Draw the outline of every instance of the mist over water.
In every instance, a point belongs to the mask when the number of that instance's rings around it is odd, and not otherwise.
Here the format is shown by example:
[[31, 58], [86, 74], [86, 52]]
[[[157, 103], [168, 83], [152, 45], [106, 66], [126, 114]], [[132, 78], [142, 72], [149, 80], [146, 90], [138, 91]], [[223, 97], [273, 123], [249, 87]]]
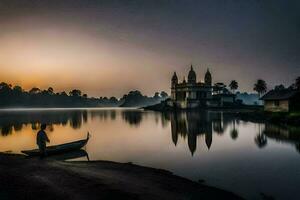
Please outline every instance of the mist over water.
[[[35, 137], [41, 123], [48, 123], [47, 133], [51, 141], [50, 145], [59, 144], [85, 138], [88, 130], [91, 134], [91, 138], [85, 149], [91, 160], [108, 160], [120, 162], [130, 162], [141, 165], [169, 170], [178, 175], [197, 181], [202, 181], [206, 184], [229, 190], [249, 199], [261, 199], [261, 193], [279, 199], [299, 199], [298, 188], [300, 181], [300, 144], [299, 129], [291, 127], [279, 127], [273, 124], [264, 124], [248, 122], [237, 119], [230, 113], [204, 111], [198, 112], [160, 113], [135, 109], [116, 109], [112, 108], [100, 109], [79, 109], [12, 109], [0, 111], [0, 151], [7, 151], [19, 154], [21, 150], [36, 148]], [[86, 160], [85, 156], [74, 160]]]

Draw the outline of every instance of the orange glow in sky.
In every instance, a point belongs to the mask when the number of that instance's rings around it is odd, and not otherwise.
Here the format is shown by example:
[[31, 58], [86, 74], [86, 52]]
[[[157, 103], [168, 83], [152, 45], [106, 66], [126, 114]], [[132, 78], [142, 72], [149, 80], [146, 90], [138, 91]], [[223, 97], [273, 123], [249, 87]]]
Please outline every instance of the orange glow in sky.
[[[187, 75], [191, 62], [198, 75], [198, 80], [202, 79], [208, 67], [212, 73], [213, 82], [223, 82], [227, 84], [232, 80], [238, 80], [240, 90], [253, 92], [253, 84], [259, 78], [264, 78], [270, 87], [282, 83], [287, 86], [292, 83], [300, 72], [297, 41], [298, 36], [296, 19], [283, 13], [277, 13], [281, 18], [269, 11], [268, 4], [253, 6], [251, 12], [245, 7], [240, 6], [240, 10], [230, 3], [222, 5], [197, 1], [193, 4], [167, 3], [162, 6], [150, 1], [132, 3], [120, 1], [118, 5], [109, 1], [95, 4], [85, 1], [79, 1], [71, 5], [63, 1], [57, 5], [47, 1], [16, 3], [0, 4], [0, 82], [7, 82], [14, 85], [18, 84], [27, 89], [34, 87], [45, 89], [51, 86], [58, 92], [64, 90], [68, 92], [76, 87], [91, 96], [115, 96], [120, 97], [131, 90], [141, 90], [144, 94], [151, 95], [155, 92], [164, 90], [169, 93], [170, 79], [175, 70], [181, 79]], [[281, 26], [281, 32], [273, 31]], [[282, 37], [287, 31], [288, 37]]]

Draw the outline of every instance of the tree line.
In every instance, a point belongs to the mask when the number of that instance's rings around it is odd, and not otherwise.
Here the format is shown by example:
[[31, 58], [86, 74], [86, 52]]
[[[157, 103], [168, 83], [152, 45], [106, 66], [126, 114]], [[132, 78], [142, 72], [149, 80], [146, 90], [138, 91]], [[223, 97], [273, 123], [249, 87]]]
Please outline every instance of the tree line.
[[[266, 81], [262, 79], [259, 79], [254, 83], [253, 90], [256, 92], [261, 96], [265, 93], [267, 92], [267, 85]], [[283, 84], [277, 85], [273, 88], [276, 90], [287, 89], [296, 90], [300, 90], [300, 77], [297, 77], [295, 80], [295, 82], [293, 84], [286, 88]], [[232, 80], [229, 85], [229, 87], [234, 94], [237, 89], [238, 89], [238, 83], [236, 80]], [[227, 86], [222, 83], [217, 83], [216, 82], [215, 87], [222, 87], [219, 85], [223, 85], [226, 89], [226, 87]]]
[[156, 103], [167, 98], [168, 94], [164, 91], [160, 92], [157, 92], [151, 97], [144, 95], [139, 91], [132, 91], [127, 94], [123, 95], [123, 97], [119, 99], [113, 96], [111, 97], [90, 97], [78, 89], [74, 89], [68, 92], [55, 92], [52, 87], [43, 90], [39, 88], [35, 87], [27, 91], [20, 86], [13, 86], [10, 84], [3, 82], [0, 85], [0, 108], [23, 107], [105, 107], [128, 106], [132, 106], [130, 107], [146, 104]]

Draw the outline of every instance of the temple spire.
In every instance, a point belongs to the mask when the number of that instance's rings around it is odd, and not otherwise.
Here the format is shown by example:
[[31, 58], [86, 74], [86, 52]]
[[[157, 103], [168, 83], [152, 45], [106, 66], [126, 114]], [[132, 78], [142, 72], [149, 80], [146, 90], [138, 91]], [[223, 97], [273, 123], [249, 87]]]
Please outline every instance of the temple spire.
[[188, 75], [188, 83], [193, 84], [195, 84], [197, 79], [196, 76], [196, 74], [194, 70], [192, 65], [191, 64], [191, 68]]

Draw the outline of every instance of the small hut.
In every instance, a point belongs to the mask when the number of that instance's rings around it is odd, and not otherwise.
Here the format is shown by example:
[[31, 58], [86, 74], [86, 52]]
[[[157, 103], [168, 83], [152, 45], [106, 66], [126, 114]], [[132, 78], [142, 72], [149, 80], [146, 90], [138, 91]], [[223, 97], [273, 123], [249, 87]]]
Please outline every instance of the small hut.
[[264, 109], [265, 111], [276, 112], [284, 112], [299, 111], [300, 109], [300, 92], [299, 90], [289, 89], [274, 89], [265, 94], [262, 98], [260, 99], [264, 101]]

